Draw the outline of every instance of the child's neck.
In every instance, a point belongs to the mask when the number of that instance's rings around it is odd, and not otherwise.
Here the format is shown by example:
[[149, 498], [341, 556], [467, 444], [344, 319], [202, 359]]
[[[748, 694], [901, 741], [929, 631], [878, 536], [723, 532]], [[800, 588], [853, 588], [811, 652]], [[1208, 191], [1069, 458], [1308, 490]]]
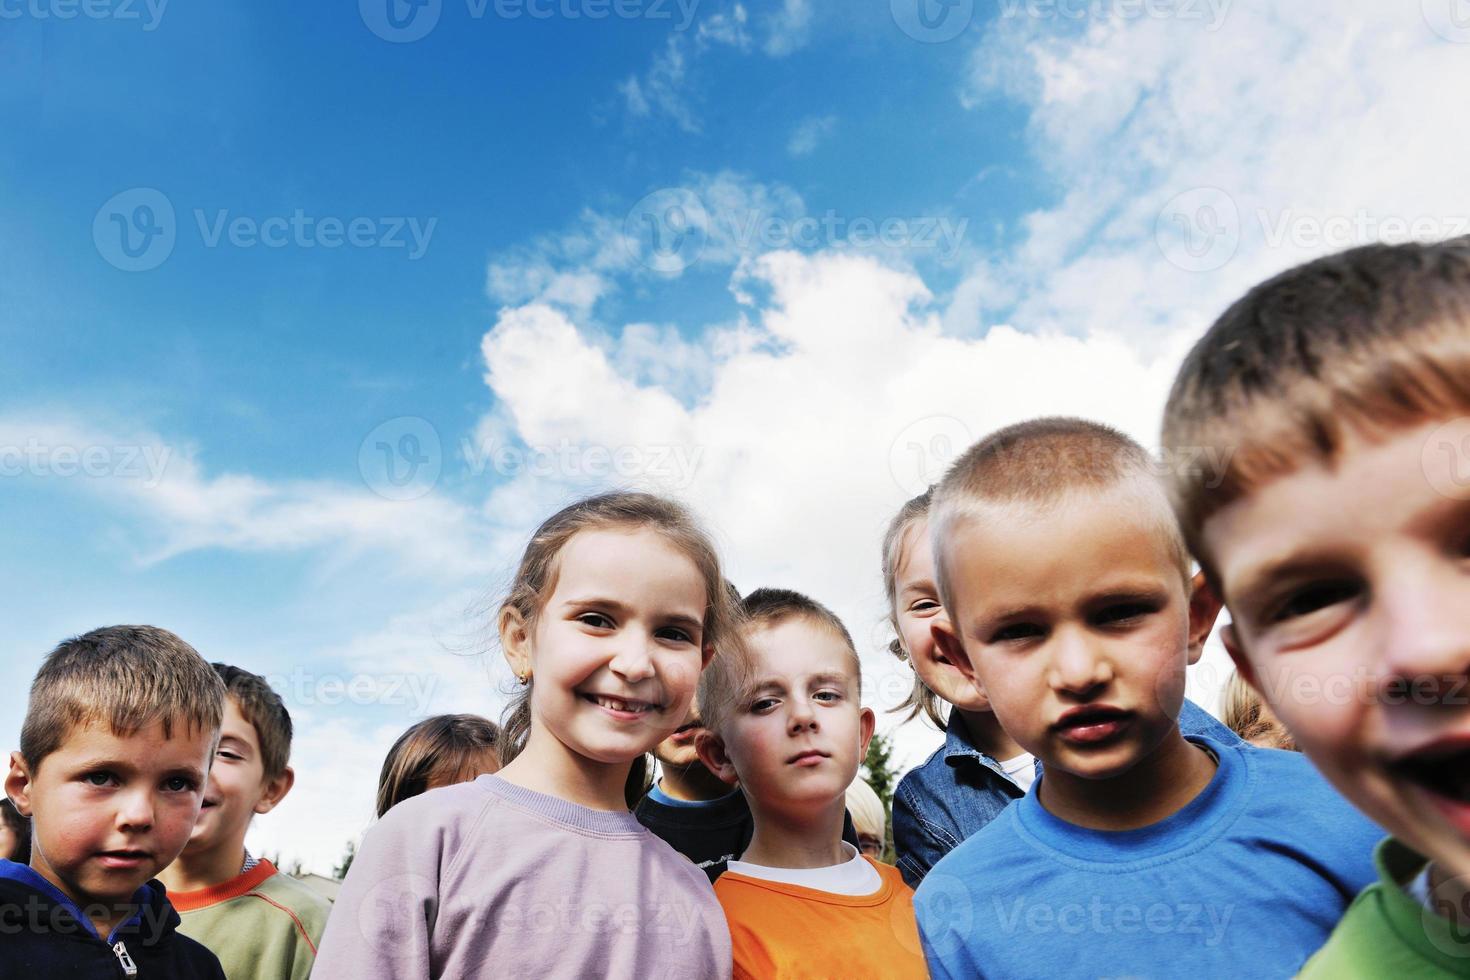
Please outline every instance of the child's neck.
[[173, 862], [159, 873], [159, 879], [170, 892], [191, 892], [220, 885], [238, 876], [245, 861], [245, 851], [243, 840], [231, 839], [207, 850], [192, 850], [188, 848]]
[[70, 900], [89, 920], [99, 936], [105, 939], [130, 916], [126, 914], [107, 916], [106, 911], [117, 911], [116, 903], [77, 895], [67, 886], [60, 877], [50, 870], [37, 851], [33, 849], [31, 860], [29, 867]]
[[501, 778], [523, 788], [548, 795], [595, 810], [626, 812], [628, 808], [624, 790], [633, 760], [622, 763], [601, 763], [574, 752], [544, 728], [533, 725], [525, 749], [497, 773]]
[[661, 768], [659, 787], [661, 791], [672, 799], [689, 802], [699, 802], [719, 799], [729, 794], [733, 788], [715, 776], [702, 762], [697, 761], [686, 767], [666, 766]]
[[1176, 813], [1190, 802], [1208, 785], [1216, 770], [1216, 764], [1206, 752], [1186, 741], [1175, 726], [1157, 749], [1140, 760], [1128, 771], [1110, 779], [1089, 779], [1069, 773], [1059, 767], [1048, 767], [1041, 782], [1039, 802], [1052, 814], [1071, 823], [1094, 830], [1120, 831], [1136, 829], [1154, 824]]
[[954, 712], [959, 718], [969, 734], [971, 740], [981, 752], [999, 761], [1005, 761], [1025, 754], [1025, 749], [1004, 731], [994, 713], [990, 711], [974, 711], [955, 708]]
[[767, 867], [801, 869], [830, 867], [847, 861], [847, 853], [843, 847], [842, 835], [845, 811], [845, 799], [839, 796], [834, 802], [816, 813], [790, 813], [764, 809], [752, 802], [755, 828], [750, 845], [738, 860]]

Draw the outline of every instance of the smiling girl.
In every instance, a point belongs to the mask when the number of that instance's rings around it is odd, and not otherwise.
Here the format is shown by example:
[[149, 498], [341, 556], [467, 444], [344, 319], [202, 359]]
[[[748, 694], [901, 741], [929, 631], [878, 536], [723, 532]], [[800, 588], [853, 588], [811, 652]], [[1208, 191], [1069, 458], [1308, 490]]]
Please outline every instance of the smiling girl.
[[483, 976], [728, 977], [732, 968], [729, 930], [704, 874], [640, 825], [628, 809], [626, 790], [641, 757], [684, 722], [701, 671], [716, 649], [740, 641], [733, 627], [738, 614], [725, 589], [716, 550], [682, 506], [642, 493], [612, 493], [583, 500], [553, 515], [533, 535], [497, 619], [503, 651], [521, 686], [505, 723], [504, 769], [467, 783], [430, 791], [392, 808], [368, 836], [354, 861], [325, 934], [313, 976], [330, 978], [477, 977]]

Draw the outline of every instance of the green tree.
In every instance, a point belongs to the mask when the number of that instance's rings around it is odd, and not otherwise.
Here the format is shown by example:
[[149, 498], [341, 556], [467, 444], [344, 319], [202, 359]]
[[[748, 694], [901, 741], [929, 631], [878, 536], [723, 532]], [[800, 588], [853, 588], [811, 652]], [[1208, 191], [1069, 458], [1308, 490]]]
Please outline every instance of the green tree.
[[355, 857], [356, 848], [356, 844], [355, 840], [348, 840], [341, 863], [333, 868], [333, 878], [339, 881], [344, 880]]
[[893, 843], [892, 812], [892, 798], [900, 775], [891, 757], [893, 746], [891, 736], [875, 733], [869, 744], [866, 756], [859, 774], [876, 792], [883, 804], [885, 823], [884, 861], [893, 863], [896, 859]]

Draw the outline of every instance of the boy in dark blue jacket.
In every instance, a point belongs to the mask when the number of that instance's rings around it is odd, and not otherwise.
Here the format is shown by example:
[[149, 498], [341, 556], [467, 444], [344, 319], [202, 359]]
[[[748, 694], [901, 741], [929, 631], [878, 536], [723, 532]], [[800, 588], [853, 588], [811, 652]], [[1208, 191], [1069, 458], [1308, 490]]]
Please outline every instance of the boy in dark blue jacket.
[[33, 822], [30, 866], [0, 860], [0, 978], [168, 977], [172, 980], [224, 980], [218, 961], [205, 947], [175, 932], [179, 920], [155, 874], [175, 859], [187, 842], [199, 811], [221, 724], [225, 691], [217, 674], [194, 649], [174, 635], [158, 628], [125, 626], [102, 629], [62, 643], [45, 660], [32, 685], [19, 751], [12, 754], [4, 789], [20, 814]]

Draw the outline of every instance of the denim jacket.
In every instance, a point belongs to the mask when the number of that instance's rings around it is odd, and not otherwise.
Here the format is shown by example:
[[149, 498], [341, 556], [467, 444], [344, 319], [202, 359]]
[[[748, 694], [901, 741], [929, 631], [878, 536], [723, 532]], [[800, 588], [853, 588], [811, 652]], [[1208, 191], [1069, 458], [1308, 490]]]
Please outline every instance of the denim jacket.
[[[945, 744], [902, 778], [894, 794], [892, 809], [893, 835], [899, 869], [905, 881], [915, 889], [937, 861], [1000, 814], [1005, 807], [1025, 793], [1003, 771], [999, 762], [976, 748], [965, 725], [952, 713], [947, 727]], [[1178, 722], [1184, 735], [1204, 735], [1227, 744], [1239, 743], [1239, 736], [1189, 700], [1185, 701]], [[1036, 772], [1041, 774], [1041, 762], [1036, 760]]]

